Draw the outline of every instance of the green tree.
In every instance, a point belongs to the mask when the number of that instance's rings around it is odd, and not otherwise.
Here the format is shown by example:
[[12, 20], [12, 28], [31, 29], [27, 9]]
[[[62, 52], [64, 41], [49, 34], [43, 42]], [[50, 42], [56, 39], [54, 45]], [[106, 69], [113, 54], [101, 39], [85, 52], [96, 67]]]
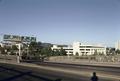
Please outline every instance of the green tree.
[[100, 52], [99, 54], [100, 56], [104, 55], [104, 52]]
[[79, 56], [79, 53], [77, 51], [75, 55], [78, 56]]
[[98, 54], [97, 50], [94, 50], [94, 52], [93, 56], [99, 55]]
[[54, 52], [52, 53], [54, 57], [55, 56], [60, 56], [60, 51], [61, 50], [57, 49], [52, 51]]
[[11, 51], [11, 48], [12, 47], [8, 46], [4, 48], [8, 51], [6, 52], [9, 52]]
[[41, 51], [43, 47], [42, 48], [41, 42], [31, 42], [29, 45], [28, 49], [29, 51], [29, 55], [27, 56], [33, 56], [37, 58], [39, 58], [41, 55]]
[[0, 44], [0, 52], [1, 54], [5, 54], [5, 51], [4, 46], [3, 48]]
[[61, 48], [59, 52], [60, 52], [60, 56], [66, 56], [67, 55], [65, 50], [62, 48]]
[[42, 47], [41, 54], [41, 55], [46, 56], [51, 56], [52, 55], [52, 51], [50, 47], [44, 47], [43, 49]]
[[108, 48], [106, 48], [106, 54], [109, 55], [110, 53], [110, 49]]
[[11, 53], [12, 55], [16, 55], [16, 54], [18, 51], [18, 49], [16, 45], [12, 45], [11, 49]]
[[109, 52], [110, 54], [108, 55], [112, 55], [115, 54], [115, 48], [111, 48]]
[[16, 45], [12, 45], [12, 50], [18, 50], [18, 49]]
[[21, 47], [22, 55], [22, 59], [27, 59], [27, 55], [30, 53], [28, 53], [29, 51], [28, 46], [30, 45], [28, 44], [23, 43], [23, 46]]
[[116, 54], [120, 54], [120, 50], [118, 48], [115, 52]]
[[52, 53], [51, 52], [52, 56], [66, 56], [67, 55], [66, 52], [62, 47], [61, 49], [58, 49], [51, 51]]
[[6, 46], [2, 47], [3, 46], [0, 46], [0, 50], [1, 54], [6, 54], [7, 51]]

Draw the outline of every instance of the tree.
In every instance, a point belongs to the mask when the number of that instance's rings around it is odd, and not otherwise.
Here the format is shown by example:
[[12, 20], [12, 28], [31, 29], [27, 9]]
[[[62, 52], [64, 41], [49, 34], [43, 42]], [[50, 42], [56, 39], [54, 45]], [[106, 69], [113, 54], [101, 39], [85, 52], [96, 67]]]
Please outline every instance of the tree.
[[29, 44], [27, 43], [23, 43], [23, 46], [21, 47], [22, 55], [22, 59], [27, 59], [28, 57], [27, 56], [29, 51], [28, 48]]
[[120, 50], [118, 48], [115, 52], [116, 54], [120, 54]]
[[98, 54], [97, 50], [94, 50], [94, 55], [93, 53], [94, 56], [98, 55]]
[[53, 49], [52, 56], [60, 56], [60, 50], [59, 49], [55, 49], [54, 51]]
[[12, 50], [18, 50], [18, 49], [16, 45], [12, 45]]
[[5, 54], [5, 51], [4, 46], [3, 48], [0, 44], [0, 52], [1, 54]]
[[104, 52], [99, 52], [99, 55], [102, 55], [100, 56], [104, 55]]
[[43, 53], [42, 54], [43, 47], [41, 42], [31, 42], [29, 45], [28, 49], [29, 51], [29, 55], [26, 56], [30, 57], [31, 57], [31, 56], [36, 59], [40, 59], [40, 57], [44, 56], [42, 55]]
[[50, 47], [45, 47], [41, 49], [41, 55], [49, 57], [50, 56], [52, 56], [52, 52], [53, 53]]
[[11, 51], [11, 48], [12, 47], [8, 46], [4, 48], [8, 51], [6, 52], [9, 52]]
[[62, 56], [66, 56], [67, 55], [65, 50], [62, 48], [60, 50], [60, 55]]
[[35, 55], [35, 54], [39, 54], [42, 48], [41, 43], [42, 42], [31, 42], [29, 45], [29, 53]]
[[109, 55], [110, 53], [110, 49], [108, 48], [106, 48], [106, 54]]
[[18, 49], [16, 45], [12, 45], [11, 50], [11, 54], [14, 55], [18, 52]]
[[79, 56], [79, 53], [77, 52], [74, 54], [77, 56]]
[[50, 48], [51, 54], [49, 55], [54, 56], [66, 56], [67, 54], [67, 53], [63, 48], [59, 49], [57, 49], [51, 50], [51, 48]]
[[111, 56], [112, 55], [115, 54], [115, 48], [111, 48], [109, 52]]

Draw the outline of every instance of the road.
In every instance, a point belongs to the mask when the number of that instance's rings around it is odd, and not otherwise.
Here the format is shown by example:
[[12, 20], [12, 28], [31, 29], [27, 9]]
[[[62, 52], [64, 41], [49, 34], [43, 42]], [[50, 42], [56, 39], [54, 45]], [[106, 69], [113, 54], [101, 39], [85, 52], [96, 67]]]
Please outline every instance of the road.
[[[76, 65], [72, 64], [58, 63], [53, 63], [47, 62], [43, 63], [37, 62], [36, 62], [26, 65], [23, 62], [24, 66], [22, 64], [20, 65], [2, 64], [0, 64], [1, 65], [6, 67], [13, 68], [17, 70], [23, 71], [32, 72], [32, 75], [36, 75], [42, 77], [47, 78], [52, 80], [59, 79], [59, 78], [63, 80], [61, 81], [90, 81], [90, 77], [91, 77], [93, 72], [96, 72], [98, 77], [99, 77], [99, 81], [119, 81], [120, 79], [120, 68], [118, 67], [110, 67], [98, 66], [100, 67], [96, 66], [85, 65], [75, 64]], [[36, 80], [29, 76], [28, 75], [26, 80], [26, 77], [21, 77], [22, 81], [49, 81], [47, 80]], [[30, 65], [32, 66], [29, 66]]]

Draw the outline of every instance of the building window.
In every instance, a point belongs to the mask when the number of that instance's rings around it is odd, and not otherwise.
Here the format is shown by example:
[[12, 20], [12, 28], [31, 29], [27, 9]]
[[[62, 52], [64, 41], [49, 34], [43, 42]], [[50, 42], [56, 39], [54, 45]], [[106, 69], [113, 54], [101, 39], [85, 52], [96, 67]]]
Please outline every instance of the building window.
[[86, 49], [80, 49], [80, 51], [84, 51]]
[[90, 51], [90, 49], [86, 49], [86, 51]]

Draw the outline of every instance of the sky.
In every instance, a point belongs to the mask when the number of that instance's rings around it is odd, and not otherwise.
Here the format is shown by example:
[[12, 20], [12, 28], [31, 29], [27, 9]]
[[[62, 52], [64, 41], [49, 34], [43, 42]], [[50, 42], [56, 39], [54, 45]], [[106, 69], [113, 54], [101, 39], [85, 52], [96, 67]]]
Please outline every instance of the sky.
[[93, 44], [103, 44], [107, 46], [114, 46], [115, 42], [119, 40], [120, 40], [120, 0], [0, 0], [0, 34], [8, 34], [19, 35], [32, 36], [36, 36], [38, 41], [51, 43], [58, 44], [72, 44], [72, 42], [76, 41], [88, 43]]

